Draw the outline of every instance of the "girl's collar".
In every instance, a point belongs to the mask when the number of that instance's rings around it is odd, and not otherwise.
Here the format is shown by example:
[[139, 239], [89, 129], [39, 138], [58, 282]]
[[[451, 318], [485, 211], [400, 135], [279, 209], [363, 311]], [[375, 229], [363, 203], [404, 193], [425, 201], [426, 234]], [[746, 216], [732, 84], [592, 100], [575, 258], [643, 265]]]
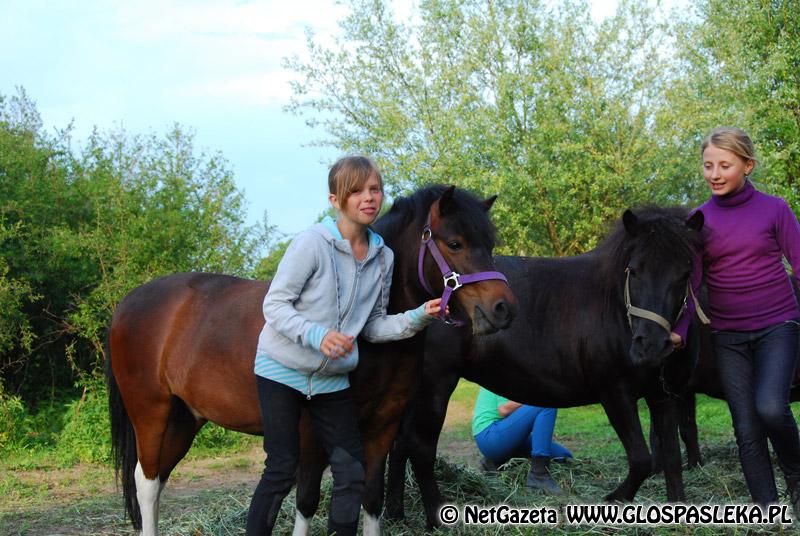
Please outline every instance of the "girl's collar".
[[750, 180], [746, 179], [742, 188], [736, 192], [722, 196], [712, 196], [712, 203], [718, 206], [727, 208], [739, 206], [745, 203], [751, 199], [756, 191]]
[[[321, 222], [328, 229], [335, 240], [339, 241], [344, 240], [339, 230], [335, 220], [330, 216], [325, 216]], [[372, 246], [378, 246], [382, 245], [382, 238], [370, 228], [368, 226], [367, 231], [368, 244]]]

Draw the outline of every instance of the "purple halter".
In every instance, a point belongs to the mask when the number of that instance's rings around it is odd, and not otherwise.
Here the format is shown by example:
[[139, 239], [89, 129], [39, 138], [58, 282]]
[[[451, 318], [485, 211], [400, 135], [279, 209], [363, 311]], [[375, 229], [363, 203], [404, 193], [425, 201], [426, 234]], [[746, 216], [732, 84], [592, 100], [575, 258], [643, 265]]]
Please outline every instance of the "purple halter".
[[431, 288], [428, 284], [424, 275], [424, 263], [426, 251], [430, 251], [443, 276], [444, 287], [441, 304], [440, 319], [447, 323], [457, 325], [464, 325], [464, 321], [446, 319], [446, 307], [452, 293], [464, 285], [486, 280], [501, 280], [509, 284], [506, 278], [502, 273], [495, 271], [480, 272], [473, 274], [462, 275], [451, 270], [432, 238], [432, 232], [430, 224], [430, 212], [421, 236], [421, 245], [419, 250], [418, 271], [419, 280], [425, 290], [431, 295], [435, 295]]

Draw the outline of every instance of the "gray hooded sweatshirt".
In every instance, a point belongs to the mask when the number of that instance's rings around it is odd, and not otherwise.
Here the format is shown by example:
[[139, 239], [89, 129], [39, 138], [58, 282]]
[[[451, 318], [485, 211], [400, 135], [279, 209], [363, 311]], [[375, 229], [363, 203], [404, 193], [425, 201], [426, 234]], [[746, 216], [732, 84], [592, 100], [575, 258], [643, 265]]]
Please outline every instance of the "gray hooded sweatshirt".
[[372, 342], [383, 342], [411, 337], [433, 320], [422, 307], [395, 315], [386, 315], [393, 269], [393, 253], [376, 232], [368, 231], [369, 242], [368, 253], [363, 261], [356, 260], [348, 240], [343, 239], [334, 221], [328, 218], [299, 234], [294, 238], [283, 257], [263, 303], [263, 311], [266, 322], [259, 337], [257, 355], [265, 355], [289, 368], [305, 374], [336, 375], [347, 373], [355, 368], [358, 362], [358, 346], [355, 340], [353, 351], [345, 358], [329, 359], [319, 350], [322, 339], [331, 329], [355, 337], [359, 335]]

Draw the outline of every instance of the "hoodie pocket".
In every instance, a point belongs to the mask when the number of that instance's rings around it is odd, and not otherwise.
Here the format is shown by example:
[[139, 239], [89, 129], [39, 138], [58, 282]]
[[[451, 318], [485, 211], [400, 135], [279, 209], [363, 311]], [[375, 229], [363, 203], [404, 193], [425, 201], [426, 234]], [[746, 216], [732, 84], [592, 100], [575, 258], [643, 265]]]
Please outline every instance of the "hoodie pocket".
[[359, 358], [357, 350], [354, 348], [353, 352], [345, 358], [335, 359], [334, 360], [328, 359], [324, 367], [320, 368], [317, 373], [321, 375], [332, 376], [347, 373], [355, 369], [358, 364]]

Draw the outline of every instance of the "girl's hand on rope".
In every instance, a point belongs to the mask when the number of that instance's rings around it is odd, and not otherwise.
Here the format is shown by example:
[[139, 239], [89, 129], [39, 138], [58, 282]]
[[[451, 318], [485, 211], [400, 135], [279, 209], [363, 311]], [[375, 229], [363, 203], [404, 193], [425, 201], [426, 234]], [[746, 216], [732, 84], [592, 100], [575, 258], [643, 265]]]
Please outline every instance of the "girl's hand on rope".
[[326, 356], [331, 359], [336, 359], [343, 358], [352, 353], [354, 337], [334, 331], [329, 331], [322, 340], [320, 347], [320, 351]]
[[[441, 310], [441, 298], [437, 298], [432, 300], [425, 302], [424, 312], [430, 316], [437, 317]], [[446, 309], [446, 315], [449, 315], [449, 305]]]
[[675, 349], [679, 349], [684, 348], [685, 344], [681, 336], [674, 332], [670, 332], [670, 339]]

